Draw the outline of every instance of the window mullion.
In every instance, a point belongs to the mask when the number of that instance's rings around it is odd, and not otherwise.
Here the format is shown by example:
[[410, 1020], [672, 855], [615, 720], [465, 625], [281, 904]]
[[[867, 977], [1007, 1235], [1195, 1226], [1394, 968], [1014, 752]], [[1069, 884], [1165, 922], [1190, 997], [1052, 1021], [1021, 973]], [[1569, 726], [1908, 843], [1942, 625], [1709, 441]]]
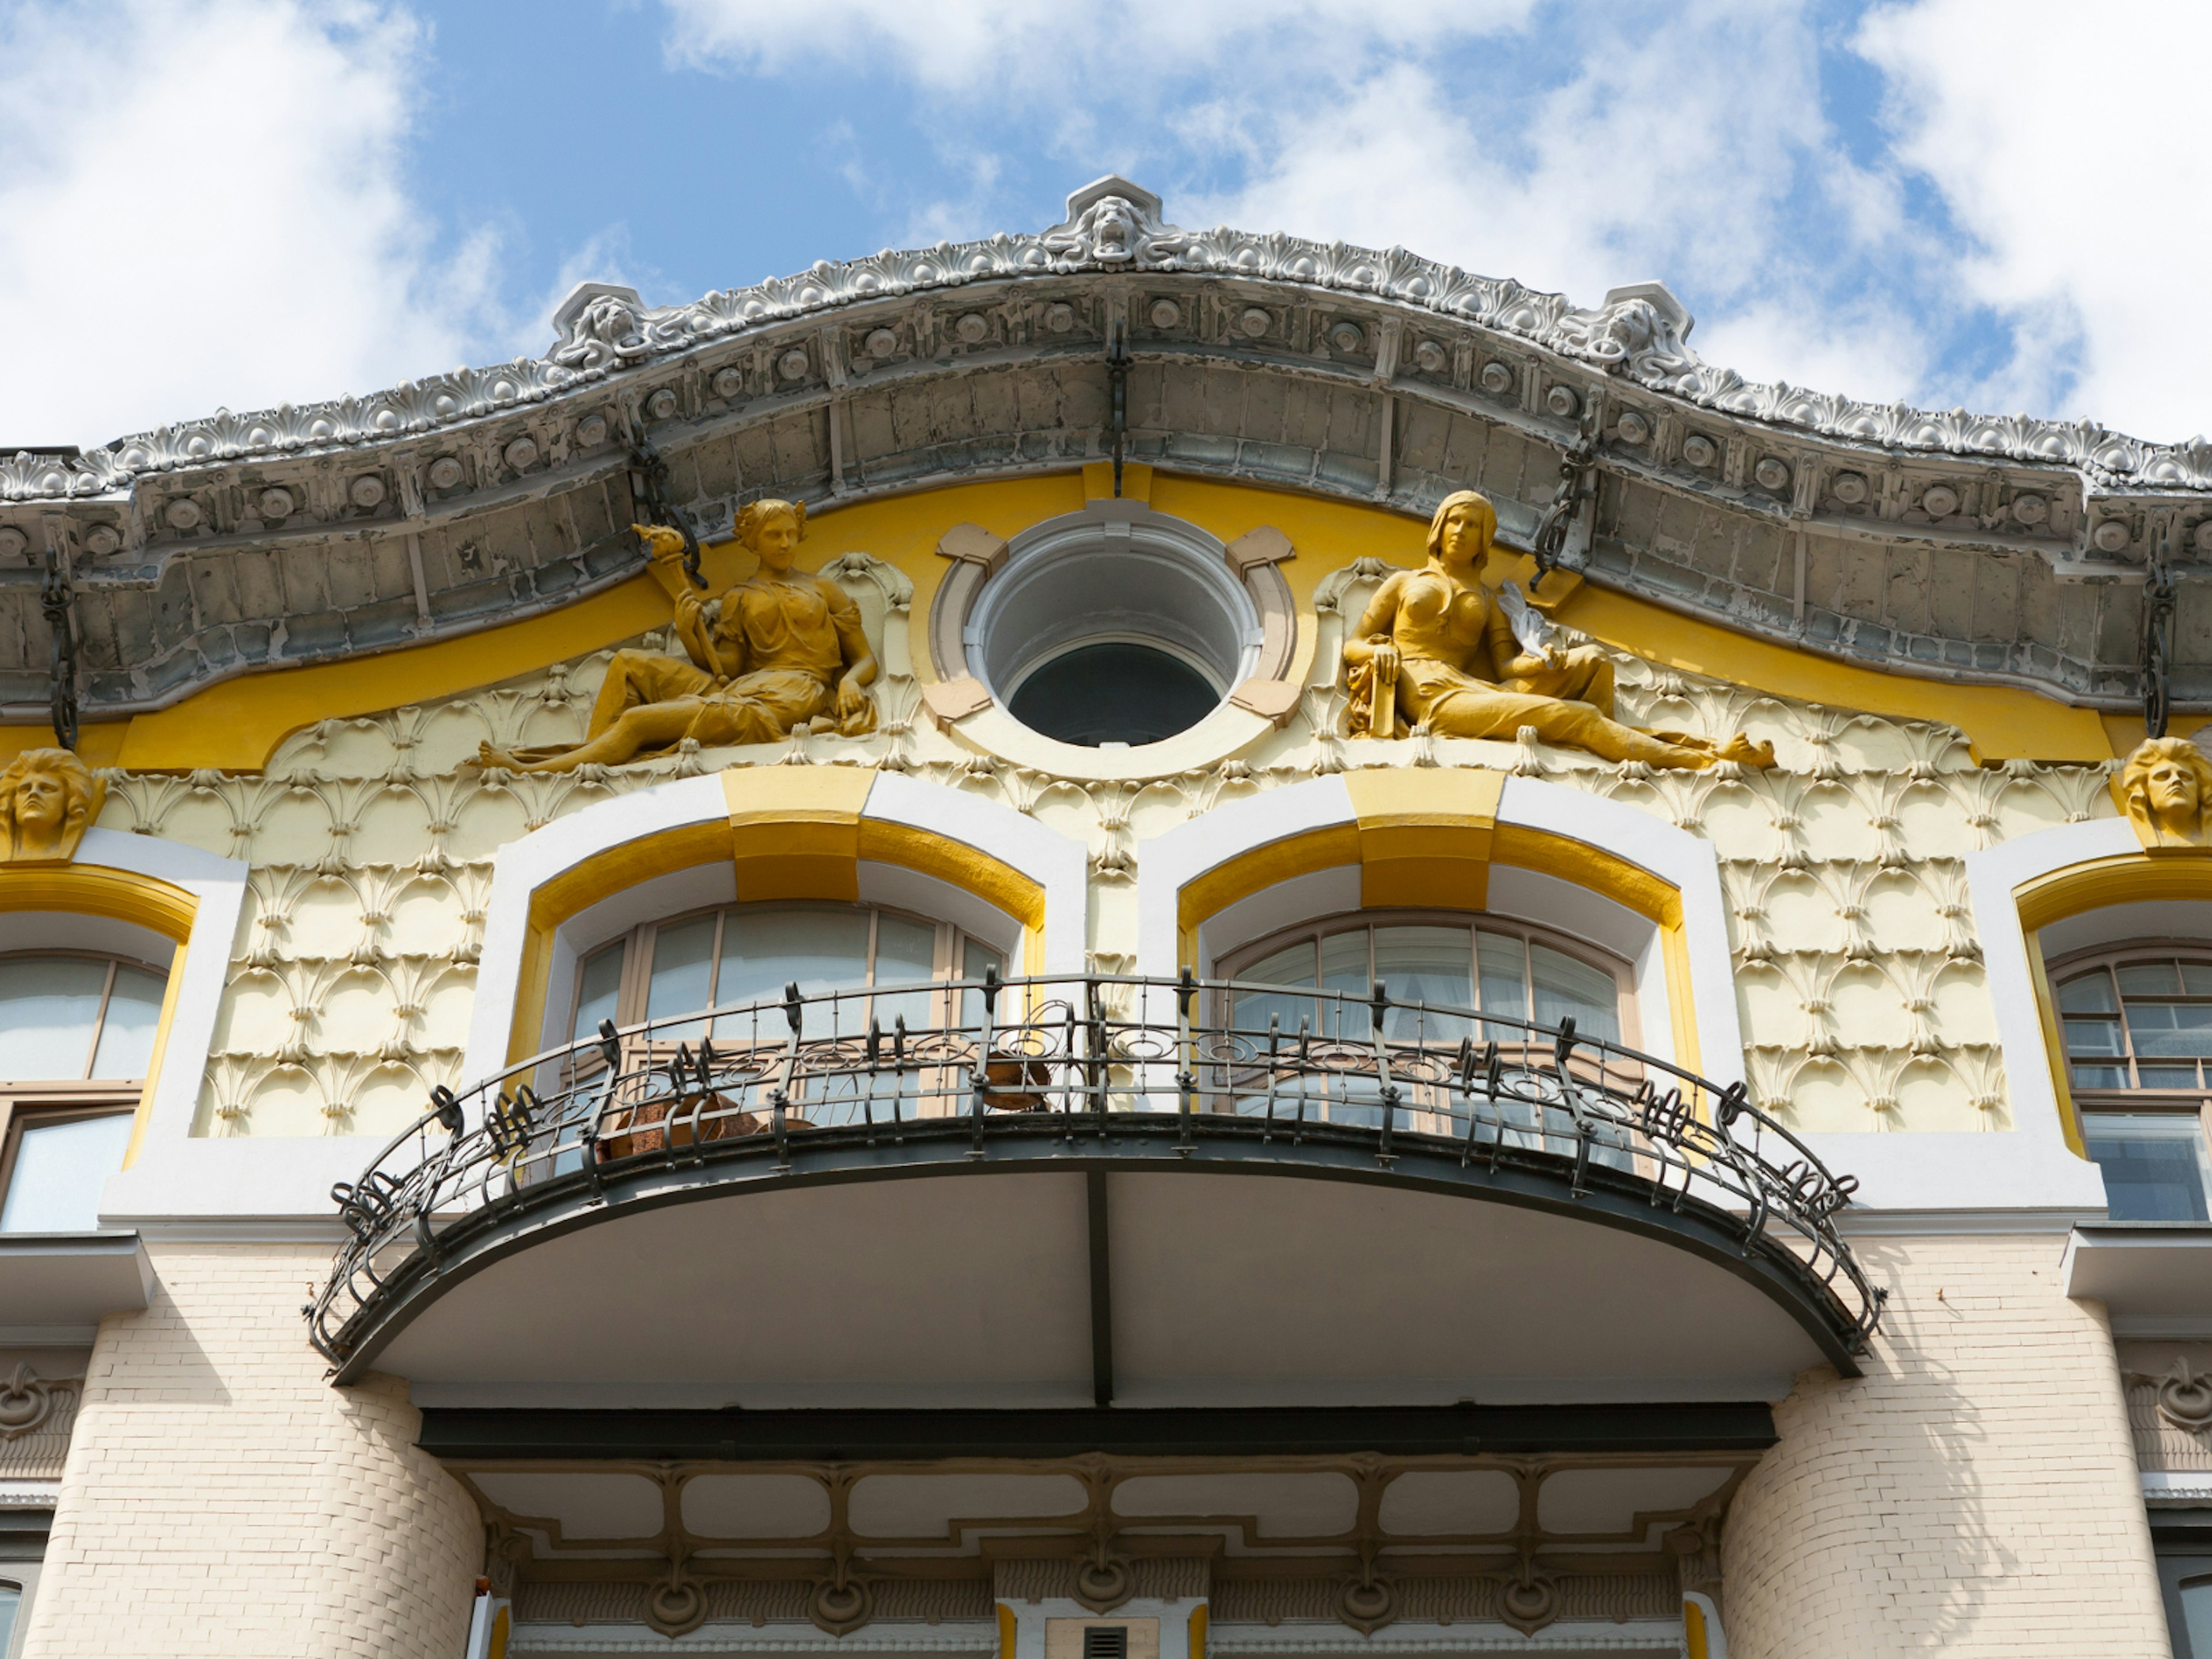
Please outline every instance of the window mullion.
[[100, 1003], [93, 1025], [82, 1076], [85, 1081], [92, 1079], [96, 1063], [106, 1014], [117, 974], [117, 963], [112, 957], [108, 961]]

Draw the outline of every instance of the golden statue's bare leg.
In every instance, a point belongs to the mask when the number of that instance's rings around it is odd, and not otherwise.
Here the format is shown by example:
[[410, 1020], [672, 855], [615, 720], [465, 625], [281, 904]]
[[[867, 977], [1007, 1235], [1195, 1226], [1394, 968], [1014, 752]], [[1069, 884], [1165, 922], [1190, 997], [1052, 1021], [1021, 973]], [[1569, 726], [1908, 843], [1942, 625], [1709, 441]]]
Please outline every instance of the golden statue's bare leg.
[[644, 751], [670, 746], [684, 736], [700, 711], [697, 699], [639, 705], [624, 711], [604, 732], [583, 744], [543, 759], [527, 760], [481, 744], [477, 762], [479, 766], [528, 773], [562, 772], [586, 764], [622, 764]]
[[1738, 736], [1720, 745], [1644, 731], [1610, 719], [1589, 703], [1505, 690], [1474, 695], [1462, 690], [1439, 698], [1430, 707], [1431, 716], [1444, 735], [1504, 738], [1521, 726], [1533, 727], [1543, 740], [1562, 747], [1577, 748], [1616, 763], [1633, 761], [1668, 769], [1699, 769], [1725, 758], [1761, 767], [1772, 764], [1771, 748]]

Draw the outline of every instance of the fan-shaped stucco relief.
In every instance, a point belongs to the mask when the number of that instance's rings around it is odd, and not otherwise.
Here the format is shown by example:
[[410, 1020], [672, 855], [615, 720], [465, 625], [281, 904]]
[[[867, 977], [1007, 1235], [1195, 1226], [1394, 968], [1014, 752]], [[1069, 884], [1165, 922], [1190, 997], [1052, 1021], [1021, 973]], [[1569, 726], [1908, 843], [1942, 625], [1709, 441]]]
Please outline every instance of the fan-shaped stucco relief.
[[[1356, 615], [1391, 567], [1363, 562], [1323, 579], [1316, 608], [1323, 637], [1299, 713], [1234, 760], [1201, 773], [1099, 782], [1051, 778], [977, 752], [919, 715], [905, 638], [906, 579], [863, 554], [832, 567], [883, 652], [876, 732], [860, 739], [805, 732], [775, 744], [715, 750], [691, 744], [624, 766], [525, 776], [466, 766], [479, 746], [578, 742], [611, 651], [561, 663], [483, 690], [356, 719], [326, 720], [286, 740], [261, 777], [114, 775], [100, 824], [175, 839], [248, 862], [252, 873], [200, 1120], [204, 1133], [385, 1133], [412, 1117], [434, 1084], [456, 1084], [495, 848], [570, 811], [628, 791], [735, 764], [853, 764], [888, 768], [1010, 805], [1090, 848], [1093, 959], [1109, 971], [1133, 961], [1139, 844], [1221, 803], [1359, 765], [1487, 766], [1615, 799], [1712, 841], [1719, 856], [1753, 1096], [1796, 1127], [1832, 1131], [2004, 1127], [2008, 1122], [1990, 1008], [1965, 891], [1964, 854], [2052, 824], [2114, 814], [2106, 767], [1978, 764], [1955, 729], [1797, 703], [1610, 652], [1621, 719], [1650, 729], [1743, 733], [1773, 745], [1776, 765], [1668, 771], [1528, 743], [1437, 738], [1346, 738], [1340, 653], [1343, 617]], [[669, 650], [664, 635], [625, 643]], [[1596, 643], [1562, 629], [1569, 646]]]

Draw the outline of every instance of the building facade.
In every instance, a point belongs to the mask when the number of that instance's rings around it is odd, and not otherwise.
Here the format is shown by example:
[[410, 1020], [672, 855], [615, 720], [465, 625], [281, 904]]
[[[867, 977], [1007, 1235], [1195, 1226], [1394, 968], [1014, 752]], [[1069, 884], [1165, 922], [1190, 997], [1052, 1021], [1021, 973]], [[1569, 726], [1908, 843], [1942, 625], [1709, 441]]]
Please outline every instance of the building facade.
[[1663, 286], [1618, 289], [1595, 310], [1410, 256], [1171, 225], [1148, 191], [1104, 179], [1047, 232], [875, 257], [669, 309], [591, 283], [562, 305], [544, 358], [0, 463], [0, 681], [11, 757], [0, 798], [0, 1651], [24, 1656], [921, 1655], [997, 1659], [1333, 1659], [1355, 1655], [2212, 1655], [2212, 766], [2186, 738], [2212, 704], [2212, 453], [2077, 427], [1856, 404], [1709, 367]]

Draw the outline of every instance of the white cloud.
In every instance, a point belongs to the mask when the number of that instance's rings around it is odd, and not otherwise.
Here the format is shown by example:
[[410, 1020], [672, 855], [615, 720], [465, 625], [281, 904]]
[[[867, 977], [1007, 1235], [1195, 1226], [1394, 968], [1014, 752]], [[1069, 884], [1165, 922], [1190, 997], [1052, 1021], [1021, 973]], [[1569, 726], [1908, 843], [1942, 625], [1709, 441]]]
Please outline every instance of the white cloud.
[[17, 7], [0, 24], [0, 313], [9, 319], [7, 374], [0, 379], [0, 442], [94, 442], [167, 421], [372, 389], [453, 365], [502, 328], [490, 305], [495, 241], [482, 234], [440, 262], [405, 185], [404, 162], [425, 33], [405, 10], [338, 0], [132, 0], [127, 4], [45, 3]]
[[1570, 18], [1574, 67], [1561, 82], [1520, 97], [1509, 87], [1465, 88], [1423, 63], [1396, 62], [1358, 80], [1330, 109], [1242, 124], [1253, 167], [1244, 185], [1218, 200], [1194, 204], [1199, 216], [1376, 246], [1395, 245], [1594, 303], [1611, 287], [1655, 277], [1697, 299], [1708, 313], [1696, 342], [1707, 357], [1748, 374], [1876, 398], [1911, 392], [1927, 351], [1916, 322], [1874, 295], [1841, 295], [1823, 250], [1796, 244], [1804, 204], [1816, 201], [1832, 236], [1863, 258], [1898, 239], [1893, 188], [1844, 158], [1820, 111], [1814, 20], [1793, 8], [1707, 3], [1674, 15], [1665, 27], [1632, 33], [1616, 10], [1594, 8]]
[[1249, 48], [1361, 52], [1374, 44], [1409, 47], [1483, 33], [1526, 15], [1536, 0], [1077, 0], [1049, 6], [1026, 0], [818, 0], [800, 7], [784, 0], [665, 0], [673, 21], [669, 49], [681, 61], [775, 72], [815, 70], [825, 60], [870, 69], [894, 68], [931, 92], [1012, 102], [1049, 101], [1111, 106], [1143, 98], [1146, 85], [1233, 61], [1240, 71], [1249, 67]]
[[1960, 252], [1955, 272], [1965, 290], [2014, 323], [2019, 350], [1987, 387], [2007, 408], [2024, 404], [2040, 413], [2081, 413], [2145, 436], [2173, 439], [2212, 428], [2212, 337], [2197, 316], [2212, 252], [2212, 221], [2202, 210], [2203, 65], [2212, 52], [2212, 9], [2185, 0], [2095, 15], [2062, 0], [2012, 0], [1997, 20], [1977, 0], [1924, 0], [1878, 9], [1861, 27], [1857, 47], [1890, 77], [1898, 155], [1936, 185], [1954, 219], [1980, 246]]
[[[2138, 9], [2123, 27], [2087, 28], [2065, 0], [2017, 0], [1994, 27], [1988, 0], [1894, 0], [1875, 5], [1853, 34], [1818, 0], [1702, 0], [1661, 9], [1587, 1], [1297, 0], [1146, 0], [1041, 7], [1022, 0], [665, 0], [676, 61], [796, 77], [834, 64], [909, 87], [936, 112], [921, 125], [947, 171], [973, 182], [949, 199], [906, 207], [907, 228], [934, 236], [997, 228], [992, 157], [1018, 143], [1095, 172], [1102, 160], [1157, 183], [1206, 178], [1214, 191], [1170, 199], [1183, 223], [1233, 222], [1415, 251], [1593, 301], [1613, 284], [1656, 276], [1697, 301], [1703, 354], [1743, 374], [1856, 395], [2092, 416], [2157, 436], [2211, 427], [2212, 331], [2175, 325], [2212, 258], [2212, 219], [2193, 210], [2201, 68], [2212, 50], [2212, 8], [2186, 0]], [[1860, 53], [1887, 78], [1890, 146], [1855, 161], [1824, 107], [1823, 54]], [[1932, 183], [1948, 219], [1913, 195], [1914, 175]]]

